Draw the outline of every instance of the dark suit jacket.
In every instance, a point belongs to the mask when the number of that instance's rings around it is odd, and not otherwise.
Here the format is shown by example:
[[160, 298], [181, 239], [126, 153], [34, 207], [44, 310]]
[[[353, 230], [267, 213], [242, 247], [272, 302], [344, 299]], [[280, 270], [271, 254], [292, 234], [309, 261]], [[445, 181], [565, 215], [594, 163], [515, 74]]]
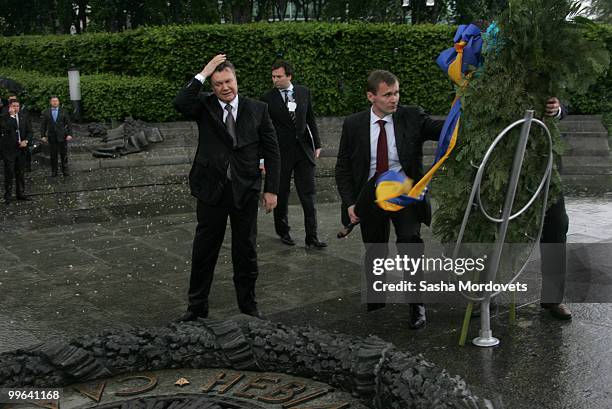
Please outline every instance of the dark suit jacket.
[[41, 137], [47, 137], [50, 143], [60, 143], [64, 142], [67, 135], [72, 135], [72, 130], [70, 118], [68, 112], [64, 109], [60, 107], [58, 110], [58, 114], [57, 121], [53, 121], [51, 110], [51, 108], [44, 110], [41, 116]]
[[263, 95], [262, 100], [268, 104], [268, 109], [276, 130], [280, 149], [282, 157], [292, 146], [293, 140], [298, 136], [298, 143], [301, 145], [310, 161], [315, 165], [314, 150], [320, 148], [321, 144], [312, 105], [312, 98], [309, 90], [305, 87], [298, 85], [294, 85], [293, 95], [297, 106], [295, 113], [296, 117], [295, 126], [292, 120], [283, 98], [279, 90], [274, 88]]
[[[336, 181], [344, 210], [355, 203], [359, 195], [368, 181], [370, 165], [370, 109], [347, 117], [344, 121], [335, 171]], [[423, 143], [427, 140], [438, 140], [444, 121], [431, 119], [419, 106], [400, 106], [393, 115], [394, 130], [400, 163], [406, 175], [416, 182], [421, 179], [424, 174], [423, 165]], [[416, 204], [420, 221], [428, 225], [431, 220], [431, 209], [427, 199]]]
[[[0, 126], [1, 130], [0, 135], [0, 150], [4, 159], [7, 160], [14, 160], [19, 152], [25, 152], [25, 148], [19, 148], [17, 130], [17, 121], [7, 113], [3, 114], [0, 120]], [[32, 125], [28, 115], [20, 112], [18, 115], [19, 119], [19, 127], [21, 140], [28, 140], [28, 145], [32, 143], [33, 134], [32, 129]]]
[[280, 173], [280, 157], [276, 135], [265, 104], [239, 95], [236, 125], [237, 143], [233, 148], [232, 139], [224, 126], [222, 108], [215, 94], [200, 95], [202, 84], [195, 78], [180, 91], [174, 102], [175, 108], [187, 118], [196, 121], [199, 129], [199, 142], [194, 162], [190, 174], [190, 185], [192, 194], [207, 204], [215, 205], [220, 201], [226, 179], [226, 170], [229, 162], [231, 167], [233, 195], [236, 207], [242, 207], [247, 199], [247, 194], [253, 190], [259, 191], [261, 187], [261, 172], [259, 168], [260, 155], [264, 158], [266, 166], [264, 192], [278, 193]]

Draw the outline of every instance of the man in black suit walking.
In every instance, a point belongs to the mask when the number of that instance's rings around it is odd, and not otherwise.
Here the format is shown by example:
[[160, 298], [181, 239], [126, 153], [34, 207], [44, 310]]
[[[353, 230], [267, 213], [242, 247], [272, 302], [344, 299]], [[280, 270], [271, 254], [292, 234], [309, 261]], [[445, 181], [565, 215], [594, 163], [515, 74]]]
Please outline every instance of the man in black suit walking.
[[315, 204], [315, 167], [321, 151], [321, 145], [312, 105], [312, 100], [310, 92], [306, 87], [292, 84], [293, 72], [292, 67], [286, 62], [281, 60], [274, 63], [272, 67], [272, 80], [275, 87], [266, 93], [261, 99], [268, 104], [269, 112], [277, 134], [281, 156], [281, 172], [278, 205], [274, 210], [274, 220], [276, 232], [280, 237], [282, 242], [288, 245], [296, 245], [289, 232], [290, 228], [288, 221], [288, 205], [291, 177], [295, 173], [295, 185], [303, 210], [306, 236], [305, 241], [308, 247], [324, 248], [327, 244], [319, 240], [317, 234], [317, 224]]
[[[174, 102], [175, 107], [187, 118], [196, 121], [199, 129], [199, 143], [189, 178], [192, 195], [197, 198], [197, 225], [193, 245], [192, 266], [188, 298], [188, 312], [179, 320], [189, 321], [208, 316], [208, 297], [219, 252], [224, 239], [228, 215], [232, 231], [232, 247], [233, 279], [240, 311], [251, 316], [261, 317], [255, 298], [255, 285], [258, 274], [256, 247], [257, 211], [262, 176], [259, 167], [260, 154], [266, 162], [266, 172], [262, 202], [267, 213], [276, 207], [280, 173], [280, 156], [275, 132], [265, 104], [261, 102], [238, 95], [238, 86], [234, 67], [223, 54], [214, 57], [179, 93]], [[213, 94], [205, 95], [199, 93], [206, 78], [210, 78]]]
[[52, 173], [52, 177], [56, 177], [58, 172], [58, 152], [61, 159], [61, 168], [64, 176], [69, 176], [68, 165], [68, 143], [72, 138], [72, 130], [71, 123], [68, 112], [63, 109], [60, 105], [59, 97], [53, 96], [50, 99], [50, 107], [43, 112], [41, 118], [41, 132], [42, 142], [49, 143], [50, 151], [50, 156]]
[[[375, 188], [374, 183], [379, 175], [389, 170], [400, 172], [417, 183], [424, 174], [422, 160], [422, 145], [427, 140], [438, 140], [444, 121], [430, 119], [419, 106], [399, 106], [400, 89], [397, 77], [388, 71], [376, 70], [369, 75], [367, 82], [367, 96], [372, 108], [348, 117], [344, 120], [335, 173], [337, 185], [344, 209], [352, 223], [360, 222], [362, 238], [366, 248], [366, 266], [371, 266], [371, 260], [381, 252], [381, 243], [388, 243], [390, 232], [390, 221], [394, 226], [398, 243], [410, 243], [410, 256], [416, 258], [423, 254], [424, 246], [420, 234], [421, 223], [429, 224], [431, 220], [431, 209], [427, 200], [411, 204], [396, 212], [383, 211], [375, 202]], [[412, 303], [409, 326], [414, 329], [423, 327], [426, 323], [425, 308], [422, 303]], [[368, 312], [384, 307], [382, 303], [374, 303], [368, 299]], [[366, 274], [366, 281], [370, 290], [373, 283], [373, 274]]]
[[4, 161], [5, 193], [4, 198], [7, 205], [11, 203], [12, 188], [13, 180], [15, 180], [17, 200], [26, 201], [32, 200], [25, 195], [25, 179], [24, 174], [26, 163], [27, 149], [33, 135], [31, 122], [26, 114], [20, 113], [20, 104], [18, 100], [14, 99], [9, 102], [7, 112], [3, 114], [1, 120], [0, 147]]

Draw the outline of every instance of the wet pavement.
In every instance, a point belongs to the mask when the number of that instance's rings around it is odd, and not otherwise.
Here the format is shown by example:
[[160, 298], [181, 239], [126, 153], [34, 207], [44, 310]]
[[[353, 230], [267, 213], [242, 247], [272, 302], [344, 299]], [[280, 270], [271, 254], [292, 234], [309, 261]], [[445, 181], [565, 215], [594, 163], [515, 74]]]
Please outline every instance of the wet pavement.
[[[94, 173], [80, 172], [67, 179], [51, 179], [40, 169], [31, 174], [28, 181], [34, 201], [0, 207], [0, 353], [59, 337], [68, 338], [101, 330], [163, 325], [184, 312], [190, 265], [191, 244], [195, 225], [195, 200], [190, 197], [184, 180], [188, 169], [183, 164], [142, 168], [103, 169]], [[301, 209], [293, 204], [289, 209], [296, 247], [285, 247], [275, 235], [271, 216], [260, 212], [258, 243], [260, 274], [257, 291], [260, 308], [272, 320], [294, 325], [306, 325], [362, 336], [373, 334], [413, 352], [417, 352], [454, 374], [462, 376], [478, 395], [492, 398], [499, 395], [507, 408], [612, 408], [612, 304], [572, 304], [573, 321], [560, 323], [541, 311], [536, 301], [519, 307], [516, 322], [511, 323], [505, 308], [492, 320], [494, 334], [502, 340], [499, 347], [487, 349], [457, 345], [464, 306], [429, 305], [427, 327], [419, 331], [408, 330], [408, 306], [394, 304], [368, 315], [360, 301], [360, 261], [362, 246], [358, 232], [341, 241], [335, 238], [339, 225], [339, 206], [330, 195], [319, 207], [320, 238], [331, 244], [326, 250], [308, 250], [303, 246], [304, 235]], [[612, 242], [612, 195], [566, 198], [570, 221], [569, 241], [579, 243]], [[211, 317], [222, 319], [239, 317], [232, 282], [229, 230], [218, 263], [210, 301]], [[478, 321], [473, 319], [469, 338], [477, 335]], [[331, 179], [320, 178], [318, 183], [329, 187]], [[432, 233], [424, 230], [426, 241]]]

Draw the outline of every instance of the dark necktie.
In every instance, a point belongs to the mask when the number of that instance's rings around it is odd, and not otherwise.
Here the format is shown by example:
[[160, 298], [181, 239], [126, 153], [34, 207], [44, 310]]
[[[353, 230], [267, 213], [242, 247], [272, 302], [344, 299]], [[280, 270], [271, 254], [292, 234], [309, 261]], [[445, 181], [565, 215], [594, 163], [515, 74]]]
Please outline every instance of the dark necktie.
[[[229, 133], [231, 137], [233, 142], [233, 146], [236, 146], [236, 123], [232, 113], [233, 107], [229, 104], [225, 105], [225, 110], [227, 110], [227, 114], [225, 122], [226, 129], [228, 133]], [[232, 181], [231, 168], [229, 161], [228, 166], [226, 171], [226, 175], [228, 180]]]
[[389, 170], [388, 159], [388, 154], [387, 137], [385, 127], [386, 121], [382, 120], [377, 121], [380, 127], [380, 131], [378, 139], [377, 147], [376, 166], [376, 175], [378, 176], [385, 172]]
[[289, 97], [289, 90], [287, 89], [283, 90], [283, 91], [285, 95], [285, 104], [288, 110], [293, 123], [295, 126], [296, 120], [296, 118], [295, 111], [290, 111], [288, 107], [288, 103], [290, 102]]
[[20, 125], [18, 116], [16, 113], [15, 117], [16, 125], [17, 125], [16, 130], [16, 132], [18, 140], [18, 144], [22, 143], [21, 142], [20, 131]]
[[236, 122], [232, 113], [233, 108], [232, 105], [228, 104], [224, 107], [228, 111], [225, 122], [226, 129], [232, 138], [234, 147], [236, 144]]

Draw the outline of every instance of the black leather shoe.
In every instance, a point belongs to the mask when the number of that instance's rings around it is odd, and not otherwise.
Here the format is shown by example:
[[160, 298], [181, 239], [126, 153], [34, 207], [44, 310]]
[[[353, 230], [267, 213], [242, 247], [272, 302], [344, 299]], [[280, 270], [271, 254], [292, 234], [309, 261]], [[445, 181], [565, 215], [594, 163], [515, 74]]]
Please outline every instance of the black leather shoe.
[[419, 329], [425, 326], [426, 320], [425, 308], [424, 304], [410, 304], [410, 316], [409, 325], [411, 329]]
[[367, 311], [370, 312], [372, 312], [383, 308], [387, 305], [384, 303], [368, 303], [367, 306]]
[[541, 303], [541, 308], [548, 310], [553, 317], [560, 320], [569, 320], [573, 317], [571, 311], [567, 305], [560, 303]]
[[199, 318], [207, 318], [208, 316], [208, 312], [197, 313], [189, 310], [176, 320], [176, 322], [188, 322], [197, 320]]
[[318, 248], [323, 248], [328, 247], [326, 243], [321, 241], [315, 236], [311, 237], [306, 237], [305, 242], [307, 248], [313, 247]]
[[264, 315], [256, 308], [257, 309], [246, 311], [242, 311], [243, 314], [251, 316], [257, 318], [262, 319], [266, 319]]
[[287, 245], [293, 246], [296, 244], [295, 242], [289, 234], [290, 233], [286, 233], [286, 234], [280, 236], [281, 242]]
[[25, 196], [17, 196], [17, 200], [20, 201], [31, 201], [33, 200], [29, 197]]

